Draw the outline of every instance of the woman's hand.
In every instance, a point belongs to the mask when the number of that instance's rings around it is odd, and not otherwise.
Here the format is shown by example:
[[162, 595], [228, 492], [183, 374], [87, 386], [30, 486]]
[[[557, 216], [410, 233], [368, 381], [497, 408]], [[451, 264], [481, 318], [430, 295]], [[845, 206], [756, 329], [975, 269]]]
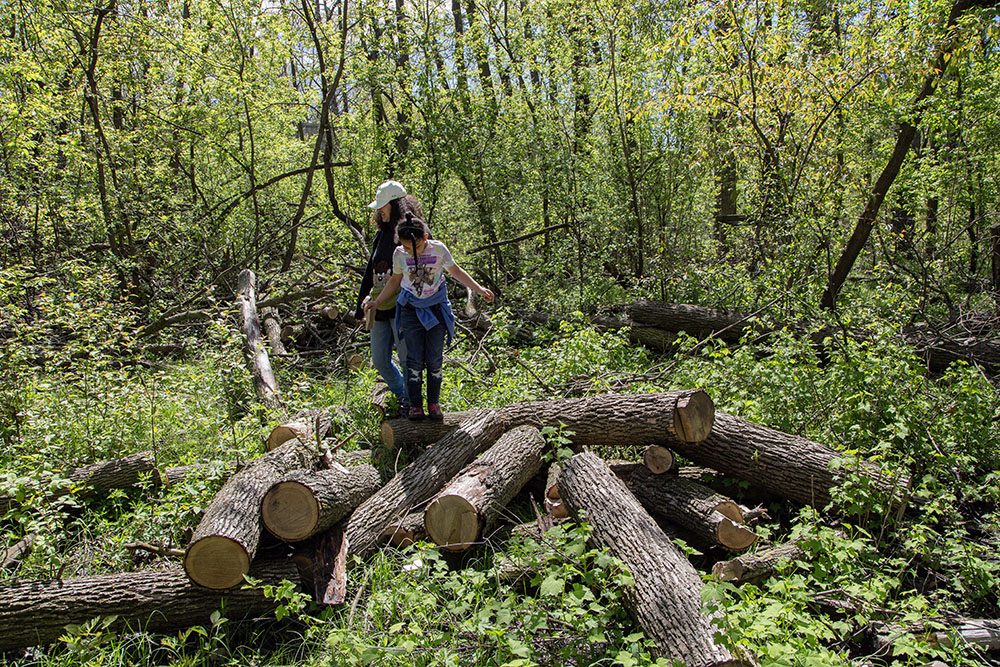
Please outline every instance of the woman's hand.
[[367, 297], [363, 304], [363, 309], [366, 314], [373, 309], [377, 308], [377, 301]]
[[479, 286], [478, 292], [483, 298], [487, 303], [493, 303], [495, 296], [493, 292], [489, 289]]

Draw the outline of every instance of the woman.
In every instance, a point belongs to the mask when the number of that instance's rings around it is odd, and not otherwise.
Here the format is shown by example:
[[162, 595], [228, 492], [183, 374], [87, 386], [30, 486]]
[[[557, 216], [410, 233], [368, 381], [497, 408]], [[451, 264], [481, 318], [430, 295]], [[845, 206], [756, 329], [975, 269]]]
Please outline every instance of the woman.
[[[396, 247], [396, 228], [407, 212], [422, 219], [422, 210], [415, 197], [407, 194], [405, 188], [398, 182], [389, 180], [379, 186], [374, 200], [368, 206], [374, 210], [373, 223], [377, 228], [370, 255], [358, 294], [355, 316], [360, 320], [364, 315], [364, 300], [370, 295], [372, 300], [377, 299], [392, 276], [393, 255]], [[405, 342], [398, 336], [395, 318], [395, 302], [399, 287], [397, 286], [391, 294], [387, 294], [376, 312], [370, 338], [372, 363], [395, 397], [401, 413], [407, 415], [409, 408], [406, 385], [401, 370], [393, 360], [393, 347], [397, 349], [400, 358], [405, 364], [406, 355]]]

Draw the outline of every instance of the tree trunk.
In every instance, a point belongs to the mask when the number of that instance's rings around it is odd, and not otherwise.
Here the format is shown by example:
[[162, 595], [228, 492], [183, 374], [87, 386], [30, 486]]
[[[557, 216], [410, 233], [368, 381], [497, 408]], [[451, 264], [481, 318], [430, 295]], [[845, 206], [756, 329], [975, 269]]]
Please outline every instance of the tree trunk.
[[625, 591], [625, 600], [646, 636], [655, 643], [659, 654], [670, 660], [678, 660], [689, 667], [703, 667], [742, 664], [724, 648], [715, 644], [713, 636], [716, 631], [711, 619], [701, 613], [701, 579], [685, 557], [663, 533], [626, 487], [595, 454], [583, 453], [575, 456], [563, 466], [559, 481], [561, 495], [572, 513], [586, 512], [586, 519], [593, 529], [590, 539], [593, 546], [607, 548], [611, 555], [621, 560], [634, 578], [636, 584]]
[[[838, 485], [848, 471], [846, 465], [836, 471], [831, 469], [831, 463], [843, 458], [838, 452], [828, 446], [797, 436], [783, 433], [729, 414], [717, 412], [711, 435], [703, 442], [697, 445], [677, 442], [670, 445], [676, 452], [698, 464], [709, 466], [724, 474], [742, 479], [777, 496], [821, 508], [831, 501], [831, 490]], [[873, 464], [863, 462], [849, 471], [866, 478], [873, 490], [897, 506], [902, 501], [907, 487], [907, 480], [883, 471]]]
[[738, 342], [746, 333], [754, 328], [749, 315], [733, 311], [721, 310], [686, 304], [674, 304], [651, 301], [638, 301], [630, 306], [630, 315], [633, 322], [662, 329], [671, 332], [685, 332], [700, 340], [712, 336], [728, 342]]
[[365, 557], [378, 548], [378, 539], [389, 525], [396, 522], [428, 500], [477, 455], [489, 447], [508, 429], [497, 411], [474, 411], [465, 422], [428, 449], [353, 512], [347, 523], [346, 530], [350, 552]]
[[262, 517], [265, 527], [275, 536], [286, 541], [300, 541], [327, 530], [378, 490], [380, 483], [379, 472], [371, 465], [356, 465], [349, 468], [339, 465], [330, 469], [317, 471], [297, 470], [289, 473], [267, 491], [262, 502]]
[[449, 551], [464, 551], [484, 533], [494, 526], [504, 507], [539, 470], [546, 443], [536, 428], [522, 426], [506, 433], [489, 449], [458, 475], [430, 502], [424, 513], [425, 530], [438, 545]]
[[268, 436], [266, 443], [268, 451], [272, 450], [290, 439], [296, 438], [306, 444], [316, 445], [331, 434], [335, 416], [350, 416], [350, 408], [343, 406], [333, 406], [323, 410], [308, 410], [297, 413], [290, 421], [275, 427]]
[[651, 326], [647, 326], [639, 324], [633, 324], [628, 332], [629, 340], [634, 343], [642, 345], [649, 348], [663, 352], [672, 352], [676, 346], [677, 336], [674, 332]]
[[[579, 447], [598, 446], [611, 443], [622, 445], [668, 444], [679, 438], [693, 444], [705, 439], [711, 431], [714, 415], [714, 402], [703, 389], [647, 394], [606, 394], [582, 398], [520, 403], [513, 404], [500, 410], [500, 418], [510, 427], [529, 425], [539, 428], [562, 425], [566, 431], [575, 433], [569, 438]], [[400, 419], [382, 422], [382, 440], [390, 447], [401, 442], [427, 444], [438, 440], [453, 422], [446, 413], [444, 423], [412, 422]]]
[[253, 462], [227, 482], [213, 499], [192, 537], [184, 559], [184, 565], [189, 577], [196, 583], [209, 589], [227, 589], [241, 584], [259, 545], [261, 534], [261, 504], [265, 494], [286, 473], [299, 468], [316, 469], [319, 458], [310, 450], [291, 440]]
[[643, 465], [652, 473], [658, 475], [668, 472], [673, 467], [674, 461], [673, 453], [668, 449], [659, 445], [651, 445], [644, 450], [643, 457]]
[[651, 474], [645, 467], [637, 467], [633, 472], [628, 485], [631, 491], [648, 511], [682, 527], [694, 534], [698, 539], [711, 545], [720, 545], [731, 550], [740, 550], [752, 546], [757, 540], [757, 536], [745, 527], [742, 513], [737, 503], [696, 482], [678, 477]]
[[241, 319], [241, 330], [244, 335], [244, 354], [250, 369], [256, 394], [261, 403], [266, 407], [273, 410], [282, 410], [284, 407], [272, 369], [266, 348], [261, 338], [256, 308], [255, 285], [256, 280], [253, 272], [245, 268], [239, 275], [236, 299]]
[[287, 352], [281, 338], [281, 326], [278, 317], [277, 309], [273, 307], [261, 308], [261, 316], [263, 323], [263, 328], [271, 347], [271, 352], [276, 355], [285, 355]]
[[546, 512], [556, 519], [566, 518], [568, 515], [565, 505], [562, 501], [558, 486], [558, 478], [562, 468], [557, 464], [553, 463], [548, 470], [544, 498], [544, 505]]
[[[64, 474], [74, 485], [82, 487], [78, 494], [81, 497], [105, 497], [112, 489], [128, 489], [136, 487], [146, 478], [154, 486], [160, 485], [160, 478], [156, 468], [152, 452], [147, 451], [116, 459], [98, 462], [72, 469]], [[0, 495], [0, 518], [17, 502], [14, 498]], [[50, 502], [69, 493], [69, 489], [64, 488], [45, 495], [46, 502]]]
[[[0, 653], [54, 642], [66, 632], [66, 624], [81, 624], [98, 616], [115, 618], [109, 629], [115, 632], [138, 632], [169, 633], [198, 624], [210, 625], [210, 615], [224, 605], [225, 617], [234, 620], [273, 613], [278, 601], [265, 597], [262, 587], [234, 590], [222, 594], [199, 587], [191, 583], [181, 567], [172, 566], [165, 570], [113, 574], [65, 580], [9, 583], [0, 586]], [[298, 572], [290, 560], [282, 558], [257, 561], [251, 573], [264, 584], [277, 586], [283, 580], [298, 581]]]
[[[170, 487], [181, 483], [190, 477], [202, 477], [218, 466], [208, 463], [202, 463], [168, 467], [160, 472], [160, 478], [164, 487]], [[227, 478], [232, 474], [238, 471], [242, 466], [235, 462], [222, 463], [222, 475]]]
[[387, 403], [391, 395], [387, 385], [380, 381], [375, 383], [370, 396], [369, 405], [372, 410], [378, 419], [382, 419], [385, 415]]
[[469, 410], [459, 412], [445, 412], [443, 421], [428, 420], [417, 422], [411, 421], [405, 418], [387, 420], [381, 423], [381, 436], [383, 444], [391, 450], [406, 445], [425, 445], [437, 442], [471, 417], [473, 413]]
[[803, 557], [804, 552], [797, 539], [784, 544], [775, 545], [765, 549], [761, 549], [754, 553], [747, 553], [728, 561], [720, 561], [713, 564], [712, 573], [717, 580], [738, 584], [758, 582], [770, 576], [783, 564]]

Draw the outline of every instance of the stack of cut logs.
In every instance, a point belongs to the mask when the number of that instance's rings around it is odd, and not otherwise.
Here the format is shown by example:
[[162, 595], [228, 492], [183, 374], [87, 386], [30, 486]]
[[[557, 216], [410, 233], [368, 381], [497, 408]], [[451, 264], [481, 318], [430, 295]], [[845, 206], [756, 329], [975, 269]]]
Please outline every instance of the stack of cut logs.
[[[346, 555], [368, 556], [388, 541], [398, 545], [428, 537], [446, 550], [461, 551], [486, 540], [505, 517], [504, 508], [545, 465], [547, 446], [539, 431], [546, 426], [559, 426], [577, 454], [547, 470], [544, 503], [552, 518], [586, 515], [594, 545], [605, 547], [628, 566], [637, 583], [626, 599], [641, 628], [666, 657], [700, 665], [741, 664], [741, 659], [714, 643], [712, 620], [701, 613], [700, 576], [670, 538], [677, 535], [697, 544], [740, 550], [755, 544], [757, 537], [747, 525], [743, 507], [674, 469], [674, 454], [792, 501], [824, 506], [838, 480], [830, 464], [838, 456], [832, 448], [715, 411], [711, 398], [702, 389], [637, 395], [608, 394], [583, 398], [513, 404], [504, 408], [447, 414], [443, 422], [413, 422], [395, 418], [382, 423], [382, 439], [389, 449], [405, 445], [427, 447], [383, 486], [367, 452], [331, 452], [323, 447], [333, 419], [330, 411], [314, 413], [275, 428], [268, 439], [268, 453], [234, 473], [208, 507], [185, 552], [181, 569], [63, 581], [60, 585], [23, 583], [0, 587], [0, 652], [55, 640], [68, 622], [79, 623], [98, 615], [116, 615], [114, 627], [165, 631], [204, 621], [224, 593], [227, 617], [265, 613], [274, 604], [257, 589], [243, 589], [246, 576], [271, 584], [286, 578], [307, 582], [317, 601], [334, 604], [344, 599]], [[870, 477], [872, 488], [895, 496], [906, 483], [864, 463], [853, 472]], [[603, 460], [591, 452], [612, 449], [619, 452], [642, 449], [642, 463]], [[262, 549], [266, 531], [282, 540]], [[723, 578], [740, 579], [722, 564]], [[741, 571], [755, 571], [753, 563], [744, 563]]]

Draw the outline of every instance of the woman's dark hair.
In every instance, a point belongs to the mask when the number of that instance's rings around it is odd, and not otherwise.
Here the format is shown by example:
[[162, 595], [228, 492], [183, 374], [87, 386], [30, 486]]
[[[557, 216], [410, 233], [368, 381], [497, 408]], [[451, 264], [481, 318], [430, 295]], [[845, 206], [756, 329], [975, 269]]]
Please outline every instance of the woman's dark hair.
[[421, 206], [418, 201], [413, 195], [408, 194], [403, 197], [390, 201], [390, 209], [388, 221], [383, 220], [377, 209], [373, 214], [373, 223], [380, 231], [394, 234], [396, 228], [400, 222], [402, 222], [407, 212], [412, 213], [414, 217], [422, 219], [424, 217]]
[[395, 239], [397, 243], [403, 240], [409, 241], [415, 243], [417, 239], [422, 239], [430, 236], [430, 229], [424, 220], [416, 216], [408, 210], [405, 214], [405, 218], [396, 228], [396, 232]]

